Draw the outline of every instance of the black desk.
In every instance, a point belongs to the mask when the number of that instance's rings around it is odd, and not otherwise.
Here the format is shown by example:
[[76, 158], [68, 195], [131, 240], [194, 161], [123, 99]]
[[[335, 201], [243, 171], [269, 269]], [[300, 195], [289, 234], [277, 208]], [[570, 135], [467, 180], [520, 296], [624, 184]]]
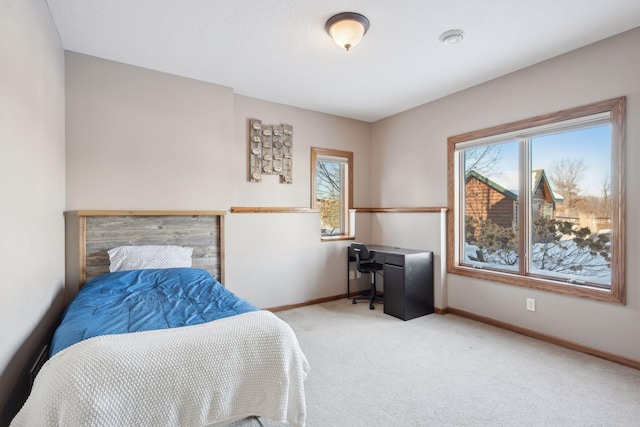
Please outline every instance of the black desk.
[[[376, 245], [367, 245], [373, 256], [374, 261], [384, 264], [383, 274], [384, 278], [384, 313], [404, 320], [408, 320], [435, 312], [434, 311], [433, 252]], [[349, 246], [348, 255], [349, 262], [353, 262], [355, 258]], [[348, 296], [351, 296], [348, 276]]]

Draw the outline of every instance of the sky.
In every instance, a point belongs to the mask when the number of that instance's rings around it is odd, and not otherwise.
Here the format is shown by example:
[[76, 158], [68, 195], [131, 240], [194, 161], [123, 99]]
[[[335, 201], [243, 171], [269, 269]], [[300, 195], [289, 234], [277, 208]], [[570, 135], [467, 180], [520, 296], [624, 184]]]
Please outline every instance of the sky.
[[[582, 160], [586, 167], [581, 180], [581, 189], [584, 195], [601, 196], [604, 178], [610, 177], [611, 163], [611, 129], [610, 124], [596, 127], [547, 136], [534, 138], [532, 146], [532, 169], [544, 169], [551, 182], [550, 168], [554, 161], [563, 159]], [[498, 162], [486, 176], [500, 185], [516, 193], [518, 192], [518, 145], [516, 141], [502, 144], [501, 157]]]

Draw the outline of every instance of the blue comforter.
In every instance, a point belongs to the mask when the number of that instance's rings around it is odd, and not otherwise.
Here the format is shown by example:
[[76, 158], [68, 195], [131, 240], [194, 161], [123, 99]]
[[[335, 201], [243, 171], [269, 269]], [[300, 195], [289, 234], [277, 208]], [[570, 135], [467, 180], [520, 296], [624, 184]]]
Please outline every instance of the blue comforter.
[[95, 278], [82, 287], [63, 315], [62, 322], [54, 334], [50, 354], [52, 356], [65, 348], [85, 339], [102, 335], [171, 328], [199, 324], [246, 312], [259, 310], [258, 308], [230, 292], [206, 271], [193, 268], [171, 268], [165, 269], [137, 270], [108, 273]]

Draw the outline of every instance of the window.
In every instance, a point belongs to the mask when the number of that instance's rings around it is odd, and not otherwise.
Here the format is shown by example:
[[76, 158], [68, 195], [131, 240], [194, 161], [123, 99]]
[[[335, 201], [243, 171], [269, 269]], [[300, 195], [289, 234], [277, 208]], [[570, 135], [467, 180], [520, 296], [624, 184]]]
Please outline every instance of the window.
[[449, 208], [448, 235], [449, 239], [448, 270], [452, 273], [605, 301], [624, 303], [624, 97], [457, 136], [449, 138]]
[[320, 227], [324, 239], [350, 236], [349, 223], [349, 210], [352, 204], [353, 157], [353, 153], [349, 152], [311, 147], [312, 200], [311, 207], [320, 211], [321, 222]]

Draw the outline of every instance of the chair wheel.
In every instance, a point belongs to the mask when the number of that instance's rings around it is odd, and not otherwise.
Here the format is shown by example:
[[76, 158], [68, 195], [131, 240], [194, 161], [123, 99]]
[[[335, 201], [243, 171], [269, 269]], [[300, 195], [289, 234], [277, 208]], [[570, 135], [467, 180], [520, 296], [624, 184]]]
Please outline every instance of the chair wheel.
[[356, 304], [357, 303], [356, 299], [353, 299], [352, 302], [352, 304]]
[[375, 308], [373, 304], [370, 304], [369, 309], [372, 310]]

